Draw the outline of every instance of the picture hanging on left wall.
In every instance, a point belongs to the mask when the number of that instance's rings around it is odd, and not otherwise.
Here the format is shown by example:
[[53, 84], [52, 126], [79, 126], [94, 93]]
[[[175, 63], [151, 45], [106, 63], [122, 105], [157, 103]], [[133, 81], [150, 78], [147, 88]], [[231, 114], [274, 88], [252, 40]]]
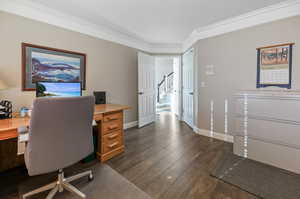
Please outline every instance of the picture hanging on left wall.
[[86, 58], [86, 54], [64, 50], [52, 48], [25, 43], [22, 43], [22, 91], [34, 91], [35, 89], [36, 82], [40, 81], [55, 82], [82, 82], [82, 89], [85, 89]]

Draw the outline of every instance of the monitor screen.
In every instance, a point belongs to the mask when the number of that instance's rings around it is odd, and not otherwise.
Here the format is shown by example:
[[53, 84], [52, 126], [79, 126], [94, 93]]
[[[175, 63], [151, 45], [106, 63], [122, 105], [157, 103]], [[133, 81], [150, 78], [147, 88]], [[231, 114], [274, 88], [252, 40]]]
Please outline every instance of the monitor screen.
[[73, 97], [80, 96], [82, 95], [81, 84], [80, 82], [72, 82], [68, 83], [64, 82], [37, 82], [36, 85], [36, 96], [39, 97]]

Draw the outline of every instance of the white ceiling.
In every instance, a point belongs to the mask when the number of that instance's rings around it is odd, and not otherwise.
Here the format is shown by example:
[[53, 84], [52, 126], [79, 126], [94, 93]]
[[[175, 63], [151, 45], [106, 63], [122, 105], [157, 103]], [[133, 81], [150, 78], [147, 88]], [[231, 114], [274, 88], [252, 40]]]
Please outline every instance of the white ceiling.
[[277, 20], [300, 15], [300, 0], [0, 0], [0, 10], [78, 32], [106, 40], [118, 43], [141, 50], [152, 53], [182, 53], [192, 46], [198, 40], [219, 35], [238, 30], [270, 22]]
[[197, 28], [206, 26], [219, 21], [236, 16], [277, 3], [282, 2], [282, 0], [32, 0], [53, 9], [61, 11], [67, 14], [79, 17], [95, 24], [109, 26], [115, 30], [119, 31], [138, 38], [150, 43], [170, 43], [174, 44], [183, 43], [190, 33]]

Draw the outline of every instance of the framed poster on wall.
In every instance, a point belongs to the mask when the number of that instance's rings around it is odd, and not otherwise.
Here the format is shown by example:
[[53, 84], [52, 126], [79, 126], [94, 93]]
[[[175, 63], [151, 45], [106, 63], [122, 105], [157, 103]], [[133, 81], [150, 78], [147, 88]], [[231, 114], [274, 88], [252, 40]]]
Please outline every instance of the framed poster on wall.
[[292, 52], [294, 43], [286, 43], [288, 44], [283, 44], [263, 47], [257, 48], [257, 88], [272, 86], [276, 86], [278, 87], [291, 89], [292, 73]]
[[22, 43], [22, 91], [31, 91], [35, 90], [36, 82], [42, 81], [53, 82], [81, 82], [83, 91], [85, 89], [86, 59], [86, 54], [81, 53], [41, 46], [26, 43]]

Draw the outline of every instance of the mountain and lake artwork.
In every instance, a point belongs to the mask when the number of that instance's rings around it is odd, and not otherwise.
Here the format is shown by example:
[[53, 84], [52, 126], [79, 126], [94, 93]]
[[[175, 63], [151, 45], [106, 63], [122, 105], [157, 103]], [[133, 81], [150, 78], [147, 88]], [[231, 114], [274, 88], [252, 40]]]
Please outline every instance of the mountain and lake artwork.
[[82, 82], [83, 90], [85, 87], [85, 60], [86, 56], [85, 54], [62, 50], [28, 44], [23, 44], [23, 90], [35, 90], [36, 84], [38, 82]]
[[32, 65], [32, 81], [35, 82], [41, 81], [62, 82], [70, 82], [79, 81], [80, 75], [80, 59], [78, 58], [67, 57], [58, 55], [54, 55], [36, 52], [32, 52], [31, 67]]

